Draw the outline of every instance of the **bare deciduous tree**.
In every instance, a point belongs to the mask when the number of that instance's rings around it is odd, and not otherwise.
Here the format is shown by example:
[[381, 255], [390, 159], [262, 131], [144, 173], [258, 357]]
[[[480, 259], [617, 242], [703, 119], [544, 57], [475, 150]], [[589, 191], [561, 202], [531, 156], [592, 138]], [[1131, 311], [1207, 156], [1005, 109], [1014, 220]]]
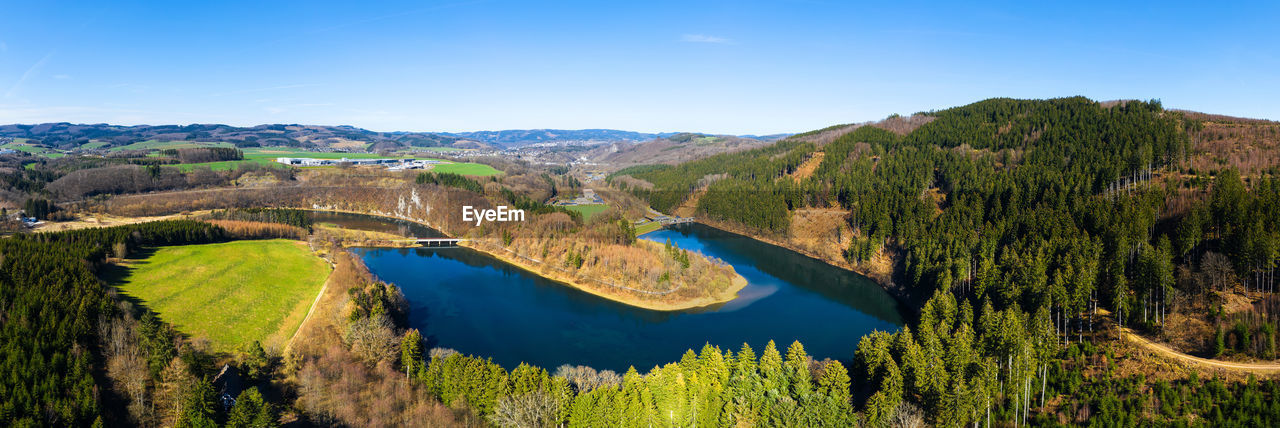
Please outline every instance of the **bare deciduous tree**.
[[1206, 252], [1203, 256], [1201, 262], [1201, 269], [1208, 275], [1215, 290], [1223, 291], [1234, 282], [1234, 271], [1230, 261], [1226, 256], [1219, 253], [1211, 252]]
[[922, 411], [914, 404], [905, 401], [899, 404], [889, 422], [889, 426], [893, 428], [922, 428], [926, 426]]
[[559, 367], [555, 372], [554, 376], [567, 379], [579, 393], [585, 393], [600, 387], [605, 387], [619, 385], [623, 379], [616, 372], [609, 370], [604, 370], [598, 371], [590, 366], [572, 366], [567, 364]]
[[559, 403], [545, 391], [537, 390], [526, 394], [504, 397], [498, 401], [494, 413], [489, 418], [491, 422], [500, 427], [526, 428], [537, 427], [557, 427], [556, 417], [559, 411]]
[[348, 344], [355, 355], [367, 361], [374, 363], [395, 359], [398, 349], [398, 339], [394, 333], [391, 320], [383, 314], [358, 319], [349, 325], [344, 336], [344, 341]]

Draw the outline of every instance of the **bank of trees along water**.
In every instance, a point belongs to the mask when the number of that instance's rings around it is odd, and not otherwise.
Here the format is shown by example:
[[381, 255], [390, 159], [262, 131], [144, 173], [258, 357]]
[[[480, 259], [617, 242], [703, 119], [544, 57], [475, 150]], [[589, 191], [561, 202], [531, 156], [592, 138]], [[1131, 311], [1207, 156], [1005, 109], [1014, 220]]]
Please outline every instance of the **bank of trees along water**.
[[[932, 113], [933, 120], [904, 135], [864, 125], [820, 148], [795, 139], [757, 150], [717, 156], [676, 166], [641, 166], [617, 172], [650, 182], [654, 186], [629, 188], [661, 210], [669, 210], [703, 190], [697, 203], [698, 215], [772, 232], [786, 231], [794, 209], [836, 207], [849, 211], [848, 224], [857, 236], [844, 254], [856, 264], [885, 249], [898, 255], [908, 294], [929, 299], [917, 324], [898, 333], [869, 335], [858, 348], [854, 379], [869, 379], [858, 387], [867, 392], [862, 408], [868, 421], [884, 421], [903, 400], [921, 406], [931, 422], [953, 424], [985, 419], [988, 412], [1024, 421], [1061, 352], [1095, 331], [1095, 308], [1110, 309], [1120, 323], [1151, 331], [1162, 330], [1175, 294], [1199, 292], [1177, 288], [1177, 266], [1198, 272], [1218, 257], [1254, 292], [1274, 292], [1271, 277], [1280, 252], [1280, 200], [1275, 176], [1242, 177], [1229, 171], [1208, 179], [1184, 179], [1180, 176], [1195, 122], [1152, 102], [1131, 101], [1108, 107], [1080, 97], [1042, 101], [995, 99]], [[1166, 205], [1180, 185], [1192, 180], [1209, 192], [1183, 214]], [[808, 178], [789, 177], [816, 150], [824, 153], [820, 164]], [[1254, 321], [1246, 330], [1274, 341], [1274, 321]]]
[[812, 362], [798, 341], [781, 351], [771, 340], [758, 355], [748, 344], [735, 352], [708, 345], [696, 353], [690, 349], [679, 361], [654, 368], [642, 376], [634, 367], [621, 376], [580, 368], [576, 371], [566, 366], [552, 375], [542, 368], [522, 364], [509, 372], [490, 361], [449, 352], [436, 352], [425, 366], [407, 360], [403, 365], [420, 368], [414, 376], [434, 395], [446, 403], [467, 405], [499, 426], [633, 426], [851, 426], [855, 421], [849, 396], [849, 374], [838, 361]]

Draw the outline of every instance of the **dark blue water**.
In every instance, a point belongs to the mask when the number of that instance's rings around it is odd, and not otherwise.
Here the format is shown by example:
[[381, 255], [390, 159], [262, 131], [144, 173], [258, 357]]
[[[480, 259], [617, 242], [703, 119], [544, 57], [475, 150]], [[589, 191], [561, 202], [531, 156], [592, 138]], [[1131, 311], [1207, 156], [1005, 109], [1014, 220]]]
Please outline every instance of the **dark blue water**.
[[670, 239], [675, 245], [725, 260], [749, 281], [736, 300], [712, 307], [670, 312], [645, 310], [606, 300], [542, 278], [467, 248], [405, 249], [367, 248], [352, 249], [380, 279], [399, 285], [410, 303], [410, 324], [427, 335], [429, 344], [491, 358], [509, 369], [523, 361], [553, 370], [561, 364], [587, 365], [600, 369], [624, 370], [633, 365], [642, 372], [656, 365], [679, 360], [686, 349], [698, 350], [706, 343], [736, 350], [745, 342], [758, 350], [771, 338], [782, 348], [799, 339], [814, 358], [850, 359], [860, 338], [874, 330], [896, 330], [903, 323], [896, 302], [883, 289], [865, 277], [821, 263], [797, 253], [737, 235], [695, 224], [648, 234], [642, 238], [662, 242]]

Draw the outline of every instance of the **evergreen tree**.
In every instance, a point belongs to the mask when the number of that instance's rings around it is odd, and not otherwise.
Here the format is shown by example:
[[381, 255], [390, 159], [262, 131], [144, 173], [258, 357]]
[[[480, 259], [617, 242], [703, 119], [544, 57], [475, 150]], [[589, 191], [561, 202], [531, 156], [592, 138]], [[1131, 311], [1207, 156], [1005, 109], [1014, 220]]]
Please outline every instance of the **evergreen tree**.
[[420, 333], [417, 329], [411, 329], [403, 335], [401, 343], [401, 364], [405, 371], [406, 375], [417, 372], [422, 365], [423, 359], [423, 352], [422, 337]]

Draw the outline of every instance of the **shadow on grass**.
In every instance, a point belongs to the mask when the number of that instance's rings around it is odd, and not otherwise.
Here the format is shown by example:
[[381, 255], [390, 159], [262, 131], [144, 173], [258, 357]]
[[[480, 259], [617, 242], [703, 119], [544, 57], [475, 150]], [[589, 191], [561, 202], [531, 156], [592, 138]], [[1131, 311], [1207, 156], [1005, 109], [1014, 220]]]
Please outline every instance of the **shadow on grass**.
[[119, 287], [127, 284], [129, 278], [137, 267], [150, 263], [146, 260], [155, 254], [156, 248], [142, 248], [136, 250], [125, 258], [123, 263], [110, 263], [99, 269], [98, 274], [99, 278], [108, 285], [114, 287]]
[[[98, 277], [109, 288], [114, 289], [118, 298], [129, 303], [132, 309], [131, 315], [136, 319], [140, 319], [147, 312], [153, 312], [158, 319], [173, 326], [162, 314], [151, 309], [147, 303], [123, 288], [129, 281], [135, 270], [149, 263], [148, 259], [156, 253], [156, 248], [139, 248], [124, 258], [123, 262], [111, 263], [106, 264], [98, 270]], [[175, 328], [173, 332], [188, 342], [193, 340], [192, 336]]]

